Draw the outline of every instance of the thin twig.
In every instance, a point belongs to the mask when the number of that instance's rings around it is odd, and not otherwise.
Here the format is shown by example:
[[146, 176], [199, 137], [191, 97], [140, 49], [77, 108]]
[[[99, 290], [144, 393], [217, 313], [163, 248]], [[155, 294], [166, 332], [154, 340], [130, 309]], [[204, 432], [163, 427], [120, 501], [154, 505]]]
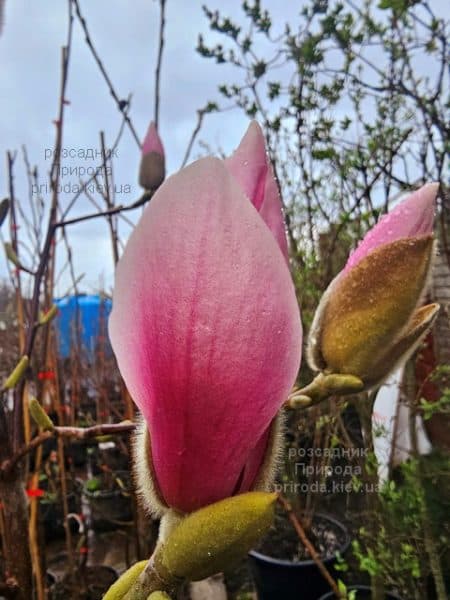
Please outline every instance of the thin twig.
[[78, 0], [72, 0], [74, 5], [77, 17], [84, 31], [86, 42], [99, 68], [108, 87], [109, 91], [115, 102], [118, 109], [122, 114], [139, 148], [141, 147], [141, 142], [131, 121], [126, 111], [128, 103], [128, 100], [120, 99], [115, 89], [103, 63], [98, 54], [93, 44], [87, 25], [85, 18], [82, 16]]
[[[105, 191], [103, 195], [108, 211], [114, 208], [114, 203], [111, 197], [111, 193], [112, 185], [110, 188], [110, 182], [108, 176], [108, 163], [107, 165], [108, 158], [106, 148], [104, 132], [100, 131], [100, 140], [102, 155], [102, 167], [104, 175], [105, 185]], [[117, 227], [117, 221], [112, 215], [108, 215], [107, 219], [110, 232], [114, 265], [116, 265], [119, 259], [119, 257]]]
[[189, 158], [194, 143], [197, 136], [200, 131], [203, 121], [205, 115], [207, 111], [204, 109], [199, 109], [197, 112], [197, 122], [190, 139], [180, 168], [183, 168], [186, 164]]
[[[30, 322], [25, 343], [25, 355], [31, 356], [34, 345], [37, 328], [34, 324], [38, 321], [41, 288], [41, 284], [46, 273], [51, 252], [55, 229], [54, 224], [56, 220], [58, 203], [59, 159], [61, 154], [65, 99], [72, 34], [72, 18], [70, 17], [69, 22], [68, 43], [62, 49], [62, 61], [58, 119], [56, 127], [56, 139], [54, 157], [50, 172], [51, 186], [53, 192], [46, 236], [39, 263], [34, 280], [34, 285], [30, 311]], [[15, 450], [20, 447], [23, 441], [23, 404], [22, 400], [25, 382], [23, 381], [15, 389], [15, 404], [13, 434], [13, 446]]]
[[102, 424], [86, 428], [66, 426], [55, 426], [52, 430], [42, 432], [33, 438], [29, 443], [22, 446], [11, 458], [4, 460], [0, 467], [0, 472], [7, 473], [11, 471], [17, 463], [22, 458], [47, 440], [54, 437], [67, 438], [72, 438], [80, 440], [88, 439], [105, 435], [118, 435], [124, 433], [132, 433], [135, 429], [137, 425], [129, 421], [122, 421], [124, 422], [113, 424]]
[[[96, 173], [101, 166], [100, 164], [99, 167], [94, 170], [94, 174], [86, 180], [80, 182], [80, 186], [78, 191], [76, 192], [62, 212], [61, 220], [65, 219], [70, 211], [71, 210], [82, 193], [86, 193], [86, 187], [94, 181]], [[126, 123], [126, 119], [125, 118], [130, 108], [131, 104], [131, 93], [127, 100], [127, 107], [124, 109], [123, 116], [118, 132], [114, 142], [108, 153], [112, 156], [117, 148], [120, 142], [124, 132]]]
[[300, 539], [323, 576], [332, 589], [337, 598], [341, 598], [342, 596], [336, 583], [330, 573], [325, 566], [316, 550], [308, 538], [291, 505], [283, 496], [279, 495], [278, 500], [286, 512]]
[[160, 79], [162, 59], [164, 44], [165, 13], [165, 8], [166, 0], [160, 0], [160, 17], [159, 40], [159, 44], [157, 62], [155, 73], [155, 95], [154, 116], [154, 120], [156, 128], [158, 130], [159, 116], [160, 94]]
[[150, 190], [145, 192], [140, 198], [133, 203], [125, 206], [121, 205], [108, 210], [84, 215], [63, 221], [58, 222], [54, 224], [55, 229], [100, 217], [109, 217], [124, 212], [135, 209], [144, 205], [153, 195], [153, 191]]

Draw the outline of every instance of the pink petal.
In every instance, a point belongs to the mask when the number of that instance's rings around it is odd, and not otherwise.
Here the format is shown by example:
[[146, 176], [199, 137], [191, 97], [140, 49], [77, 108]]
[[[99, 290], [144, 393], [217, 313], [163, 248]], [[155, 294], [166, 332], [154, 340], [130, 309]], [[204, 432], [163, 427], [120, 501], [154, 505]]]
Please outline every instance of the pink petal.
[[188, 512], [230, 495], [240, 483], [242, 470], [254, 452], [255, 440], [260, 440], [289, 392], [297, 374], [301, 353], [301, 324], [294, 289], [287, 266], [272, 235], [221, 160], [207, 158], [198, 161], [167, 180], [156, 193], [131, 236], [117, 269], [113, 308], [109, 323], [111, 339], [121, 372], [132, 396], [147, 421], [152, 442], [153, 460], [159, 486], [168, 505]]
[[259, 212], [261, 217], [265, 222], [274, 236], [287, 262], [289, 261], [288, 248], [284, 217], [277, 183], [273, 175], [271, 165], [267, 175], [264, 200]]
[[431, 233], [433, 229], [436, 196], [439, 187], [439, 183], [428, 183], [410, 195], [387, 214], [383, 216], [377, 224], [369, 231], [353, 253], [352, 252], [343, 271], [347, 271], [351, 269], [373, 250], [379, 246], [407, 237], [415, 237]]
[[255, 483], [262, 464], [264, 460], [271, 431], [271, 424], [257, 442], [248, 457], [244, 467], [241, 473], [239, 489], [235, 489], [235, 493], [243, 493], [252, 489]]
[[259, 212], [276, 239], [287, 261], [288, 259], [288, 250], [282, 206], [277, 184], [266, 151], [264, 135], [258, 123], [253, 121], [232, 156], [225, 160], [226, 167], [238, 181], [247, 196]]
[[145, 155], [151, 152], [155, 152], [160, 155], [164, 157], [164, 149], [160, 138], [158, 133], [154, 122], [152, 121], [150, 124], [143, 142], [142, 147], [142, 154]]
[[239, 145], [230, 158], [225, 159], [225, 164], [227, 168], [238, 181], [246, 195], [251, 201], [259, 212], [264, 200], [264, 194], [268, 169], [268, 164], [264, 137], [261, 129], [259, 125], [256, 121], [252, 121], [248, 128]]

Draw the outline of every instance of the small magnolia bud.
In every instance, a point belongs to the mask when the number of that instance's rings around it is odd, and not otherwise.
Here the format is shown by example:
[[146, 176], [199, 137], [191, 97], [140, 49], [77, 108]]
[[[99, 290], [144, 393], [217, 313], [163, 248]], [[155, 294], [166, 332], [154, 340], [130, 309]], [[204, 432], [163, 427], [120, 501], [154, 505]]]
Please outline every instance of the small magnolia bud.
[[181, 521], [168, 537], [161, 551], [161, 563], [173, 577], [194, 581], [204, 579], [220, 571], [245, 555], [271, 527], [274, 517], [274, 512], [277, 495], [261, 492], [250, 492], [223, 500], [198, 510]]
[[32, 397], [29, 402], [29, 410], [32, 417], [35, 422], [42, 430], [46, 431], [50, 431], [54, 429], [54, 424], [36, 398]]
[[139, 175], [139, 184], [146, 190], [155, 190], [163, 183], [165, 176], [165, 155], [162, 143], [155, 126], [154, 122], [151, 122], [142, 146], [142, 154]]
[[149, 595], [147, 600], [171, 600], [170, 596], [166, 593], [161, 591], [158, 591], [154, 592]]
[[18, 268], [21, 268], [21, 264], [17, 255], [11, 243], [5, 241], [4, 246], [5, 252], [8, 259], [8, 260]]
[[49, 323], [54, 318], [55, 318], [58, 313], [58, 306], [56, 305], [52, 305], [52, 307], [46, 312], [41, 314], [40, 318], [39, 319], [39, 325], [44, 325]]
[[15, 387], [19, 382], [21, 380], [27, 369], [29, 364], [29, 360], [28, 356], [24, 355], [11, 373], [6, 380], [3, 385], [3, 389], [11, 389]]
[[333, 395], [338, 395], [355, 394], [364, 390], [364, 382], [359, 378], [352, 375], [328, 374], [319, 373], [313, 381], [309, 385], [302, 389], [294, 392], [289, 396], [288, 405], [291, 408], [303, 408], [321, 401]]
[[147, 559], [133, 564], [108, 590], [102, 600], [122, 600], [143, 571], [147, 564]]

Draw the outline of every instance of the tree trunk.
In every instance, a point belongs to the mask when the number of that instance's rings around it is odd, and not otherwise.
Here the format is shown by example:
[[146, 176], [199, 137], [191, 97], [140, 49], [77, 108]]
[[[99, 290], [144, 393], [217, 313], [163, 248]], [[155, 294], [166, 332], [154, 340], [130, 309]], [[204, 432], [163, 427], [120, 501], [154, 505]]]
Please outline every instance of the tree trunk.
[[28, 512], [27, 499], [21, 475], [20, 469], [14, 469], [10, 475], [0, 479], [0, 499], [3, 505], [5, 528], [4, 534], [5, 538], [4, 542], [6, 570], [7, 577], [12, 578], [19, 587], [18, 600], [32, 600], [32, 571], [28, 540]]

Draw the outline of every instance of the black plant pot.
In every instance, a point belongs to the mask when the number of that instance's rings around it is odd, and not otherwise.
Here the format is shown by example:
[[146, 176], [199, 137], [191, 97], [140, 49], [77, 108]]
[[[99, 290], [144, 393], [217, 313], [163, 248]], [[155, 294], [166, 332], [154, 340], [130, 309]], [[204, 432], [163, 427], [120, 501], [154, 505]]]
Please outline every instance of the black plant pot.
[[[132, 509], [132, 503], [128, 485], [126, 489], [117, 489], [109, 490], [101, 489], [94, 491], [90, 491], [84, 486], [83, 493], [88, 505], [91, 525], [94, 530], [101, 531], [105, 531], [117, 528], [117, 526], [124, 525], [132, 520], [133, 516]], [[128, 484], [128, 475], [125, 471], [124, 474], [124, 480]]]
[[82, 467], [86, 465], [87, 461], [87, 445], [85, 440], [73, 440], [67, 445], [66, 452], [66, 458], [76, 467]]
[[[361, 585], [357, 585], [353, 586], [350, 586], [346, 589], [349, 591], [356, 591], [356, 600], [371, 600], [371, 588], [367, 586]], [[385, 600], [402, 600], [399, 596], [395, 594], [390, 592], [386, 592], [384, 596]], [[322, 596], [317, 600], [334, 600], [337, 598], [333, 592], [330, 592]]]
[[[45, 590], [47, 594], [50, 593], [51, 588], [55, 585], [56, 579], [55, 575], [47, 570], [45, 578]], [[9, 599], [2, 595], [0, 595], [0, 600], [7, 600]], [[36, 596], [36, 591], [33, 591], [33, 600], [35, 600]]]
[[[80, 600], [101, 600], [105, 593], [109, 588], [118, 578], [118, 573], [114, 568], [104, 565], [94, 565], [85, 567], [84, 573], [77, 573], [77, 576], [71, 578], [66, 576], [52, 586], [49, 591], [49, 600], [67, 600], [67, 598], [76, 598]], [[84, 575], [84, 581], [81, 580]]]
[[[47, 498], [44, 495], [39, 504], [39, 521], [44, 530], [45, 540], [47, 541], [65, 536], [64, 519], [64, 511], [61, 497], [59, 496]], [[79, 481], [75, 480], [70, 486], [67, 496], [68, 512], [77, 514], [81, 513], [81, 489], [82, 485]], [[72, 532], [76, 531], [79, 525], [74, 521], [70, 521], [69, 526]]]
[[[259, 600], [317, 600], [321, 595], [331, 590], [329, 586], [313, 560], [305, 560], [297, 562], [270, 557], [257, 551], [250, 551], [249, 556], [250, 567], [255, 584]], [[330, 516], [322, 514], [316, 514], [322, 519], [328, 521], [333, 528], [340, 531], [344, 540], [338, 550], [340, 555], [344, 554], [350, 543], [350, 539], [347, 528], [339, 521]], [[322, 560], [333, 577], [337, 574], [334, 568], [336, 561], [336, 554]]]
[[117, 445], [108, 448], [102, 449], [100, 445], [91, 447], [89, 454], [89, 462], [92, 475], [96, 476], [102, 474], [105, 466], [109, 469], [115, 472], [119, 472], [130, 471], [130, 464], [129, 457], [123, 453]]
[[[432, 575], [429, 575], [427, 579], [427, 600], [437, 600], [437, 595], [434, 580]], [[444, 571], [444, 579], [445, 589], [448, 596], [450, 599], [450, 573]]]

